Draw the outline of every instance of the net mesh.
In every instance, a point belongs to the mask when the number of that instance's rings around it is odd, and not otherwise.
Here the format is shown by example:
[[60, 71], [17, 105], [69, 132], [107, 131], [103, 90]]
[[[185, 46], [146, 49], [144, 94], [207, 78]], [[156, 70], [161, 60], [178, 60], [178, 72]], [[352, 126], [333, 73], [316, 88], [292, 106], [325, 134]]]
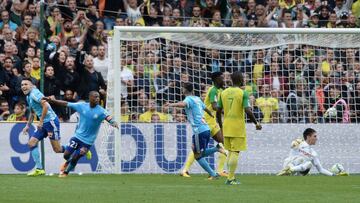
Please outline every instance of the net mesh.
[[[114, 76], [112, 67], [109, 71], [108, 87], [113, 89], [114, 79], [121, 79], [121, 120], [123, 124], [121, 130], [122, 138], [121, 149], [134, 149], [134, 151], [126, 152], [122, 151], [121, 158], [129, 162], [122, 162], [122, 171], [131, 172], [169, 173], [178, 172], [183, 166], [187, 154], [190, 150], [191, 129], [181, 130], [181, 126], [185, 126], [186, 116], [182, 110], [174, 108], [170, 109], [165, 107], [163, 103], [180, 101], [185, 98], [181, 95], [181, 88], [187, 83], [193, 84], [195, 95], [204, 99], [208, 88], [212, 85], [210, 77], [212, 72], [220, 71], [224, 73], [225, 86], [231, 86], [230, 74], [235, 71], [240, 71], [244, 73], [245, 79], [244, 89], [248, 91], [251, 105], [257, 118], [263, 123], [355, 123], [359, 122], [360, 99], [359, 95], [360, 91], [359, 34], [278, 34], [206, 33], [162, 33], [140, 32], [121, 32], [121, 76]], [[111, 147], [114, 147], [112, 135], [102, 135], [102, 147], [106, 148], [103, 153], [113, 156]], [[151, 161], [146, 170], [134, 170], [141, 167], [135, 163], [148, 163], [143, 154], [152, 154], [156, 167]], [[111, 97], [107, 102], [107, 108], [111, 110], [114, 101]], [[128, 136], [132, 136], [136, 143], [126, 141]], [[216, 163], [216, 158], [212, 157], [212, 166]], [[199, 168], [195, 165], [194, 172], [200, 172]], [[136, 157], [130, 161], [128, 157]], [[155, 126], [162, 125], [161, 129]]]

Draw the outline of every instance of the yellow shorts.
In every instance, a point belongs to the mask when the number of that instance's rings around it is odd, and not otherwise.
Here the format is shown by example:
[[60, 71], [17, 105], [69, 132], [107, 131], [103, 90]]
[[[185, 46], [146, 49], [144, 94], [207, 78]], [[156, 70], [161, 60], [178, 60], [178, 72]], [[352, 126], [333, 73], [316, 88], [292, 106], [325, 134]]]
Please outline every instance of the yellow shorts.
[[206, 120], [206, 121], [210, 129], [211, 135], [212, 137], [216, 135], [220, 130], [220, 128], [218, 124], [215, 119], [210, 119]]
[[224, 145], [225, 149], [229, 150], [230, 151], [243, 151], [247, 150], [247, 144], [246, 137], [224, 137]]

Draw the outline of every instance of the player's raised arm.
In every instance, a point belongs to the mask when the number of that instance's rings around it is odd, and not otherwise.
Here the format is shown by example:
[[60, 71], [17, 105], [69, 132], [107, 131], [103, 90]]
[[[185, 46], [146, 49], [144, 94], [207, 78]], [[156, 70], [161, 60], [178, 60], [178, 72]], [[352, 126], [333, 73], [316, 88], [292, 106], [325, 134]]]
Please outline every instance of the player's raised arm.
[[55, 105], [67, 107], [68, 106], [68, 102], [67, 101], [59, 100], [54, 99], [56, 98], [48, 97], [44, 97], [43, 100], [49, 102], [50, 104], [54, 104]]
[[187, 105], [187, 103], [183, 101], [175, 103], [166, 103], [165, 106], [172, 107], [185, 108]]
[[108, 115], [110, 116], [107, 116], [105, 119], [111, 126], [116, 128], [119, 129], [119, 125], [118, 124], [112, 117], [112, 116]]

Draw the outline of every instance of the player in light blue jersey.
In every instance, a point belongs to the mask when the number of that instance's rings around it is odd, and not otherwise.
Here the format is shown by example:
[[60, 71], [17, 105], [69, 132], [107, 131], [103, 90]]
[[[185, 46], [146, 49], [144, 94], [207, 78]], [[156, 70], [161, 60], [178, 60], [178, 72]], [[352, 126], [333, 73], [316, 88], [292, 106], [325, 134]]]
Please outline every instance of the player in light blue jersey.
[[22, 132], [27, 135], [30, 125], [36, 115], [39, 119], [39, 120], [35, 134], [31, 135], [27, 145], [30, 147], [32, 157], [36, 164], [36, 169], [28, 174], [28, 176], [37, 176], [46, 174], [41, 162], [38, 146], [38, 142], [42, 140], [48, 136], [54, 152], [63, 154], [65, 147], [60, 145], [60, 130], [59, 121], [57, 116], [47, 101], [43, 100], [44, 96], [33, 84], [31, 79], [27, 78], [23, 78], [21, 84], [21, 88], [23, 92], [26, 96], [27, 102], [31, 111], [30, 116], [26, 125]]
[[62, 164], [60, 168], [60, 173], [59, 177], [67, 177], [70, 171], [74, 169], [79, 159], [88, 152], [91, 147], [94, 143], [101, 125], [102, 121], [105, 120], [111, 124], [111, 126], [118, 128], [118, 125], [111, 117], [106, 110], [99, 105], [100, 97], [99, 93], [95, 91], [91, 91], [89, 94], [89, 102], [84, 102], [72, 103], [64, 101], [52, 99], [48, 97], [45, 99], [52, 103], [57, 105], [69, 107], [73, 109], [78, 112], [80, 118], [77, 127], [75, 131], [75, 135], [70, 139], [69, 143], [66, 148], [64, 154], [65, 163]]
[[194, 153], [195, 158], [202, 168], [210, 174], [209, 180], [215, 179], [219, 176], [210, 166], [205, 157], [217, 152], [226, 154], [224, 149], [219, 144], [215, 147], [207, 148], [211, 135], [209, 126], [204, 119], [204, 110], [211, 116], [213, 116], [210, 110], [206, 108], [205, 104], [201, 100], [199, 97], [192, 95], [193, 89], [193, 84], [186, 84], [182, 91], [186, 98], [181, 102], [170, 104], [166, 104], [167, 106], [172, 107], [178, 107], [185, 108], [186, 115], [188, 120], [191, 125], [193, 131], [192, 142], [192, 149]]

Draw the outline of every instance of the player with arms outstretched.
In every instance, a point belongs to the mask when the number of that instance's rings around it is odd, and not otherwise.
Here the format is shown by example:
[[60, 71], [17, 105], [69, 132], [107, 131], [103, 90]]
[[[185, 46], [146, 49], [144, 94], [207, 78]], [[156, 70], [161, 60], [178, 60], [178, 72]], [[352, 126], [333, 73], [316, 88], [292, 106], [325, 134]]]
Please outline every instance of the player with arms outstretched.
[[26, 97], [27, 102], [30, 110], [30, 115], [27, 123], [23, 130], [23, 134], [27, 134], [31, 124], [33, 121], [36, 115], [39, 119], [36, 132], [32, 136], [31, 134], [28, 143], [32, 157], [35, 162], [36, 166], [35, 170], [27, 174], [29, 176], [37, 176], [44, 175], [45, 171], [42, 164], [38, 147], [38, 142], [42, 140], [47, 137], [50, 137], [50, 142], [54, 152], [59, 153], [63, 153], [65, 147], [60, 145], [60, 129], [59, 120], [57, 116], [47, 101], [43, 100], [44, 96], [35, 86], [30, 78], [23, 78], [21, 82], [21, 89]]
[[192, 127], [193, 132], [192, 141], [192, 148], [195, 158], [202, 168], [209, 173], [210, 176], [209, 179], [216, 179], [219, 175], [211, 168], [209, 164], [206, 160], [205, 157], [210, 155], [216, 152], [225, 153], [225, 151], [219, 144], [216, 146], [211, 148], [207, 148], [210, 137], [210, 129], [208, 125], [205, 121], [203, 117], [204, 115], [204, 111], [211, 115], [211, 112], [206, 107], [199, 97], [193, 95], [193, 88], [192, 84], [186, 84], [182, 91], [186, 98], [182, 102], [167, 104], [166, 105], [170, 107], [176, 107], [185, 108], [186, 113], [188, 120]]
[[[248, 95], [246, 91], [240, 88], [244, 85], [244, 78], [241, 72], [234, 72], [231, 76], [233, 86], [230, 87], [221, 92], [218, 104], [217, 118], [221, 128], [223, 124], [223, 129], [224, 143], [225, 149], [229, 151], [227, 161], [228, 168], [229, 172], [226, 184], [231, 185], [237, 185], [241, 183], [235, 179], [235, 172], [237, 167], [239, 156], [240, 151], [245, 151], [247, 148], [246, 134], [245, 121], [245, 113], [249, 116], [250, 120], [255, 124], [257, 130], [261, 130], [262, 127], [253, 114], [249, 104]], [[222, 108], [224, 112], [224, 122], [222, 125], [222, 112]]]
[[[207, 92], [204, 103], [205, 103], [207, 109], [209, 109], [214, 116], [210, 116], [208, 113], [204, 114], [204, 118], [206, 122], [210, 128], [211, 135], [213, 139], [219, 143], [223, 144], [223, 136], [219, 126], [216, 121], [214, 117], [216, 115], [217, 105], [217, 100], [218, 96], [222, 90], [224, 85], [224, 80], [222, 72], [215, 72], [210, 75], [214, 85], [210, 87]], [[220, 152], [218, 156], [217, 173], [221, 176], [227, 177], [227, 173], [224, 172], [224, 165], [226, 161], [226, 155]], [[186, 177], [190, 177], [189, 170], [195, 159], [193, 151], [191, 151], [188, 156], [185, 166], [180, 176]]]
[[91, 91], [89, 94], [89, 102], [84, 102], [72, 103], [60, 100], [56, 100], [49, 98], [45, 98], [51, 103], [57, 105], [69, 107], [73, 109], [78, 112], [80, 117], [78, 125], [76, 129], [75, 134], [70, 140], [68, 145], [65, 150], [64, 155], [65, 162], [61, 165], [59, 177], [63, 178], [68, 176], [69, 172], [74, 169], [79, 159], [86, 154], [94, 143], [96, 139], [99, 129], [103, 120], [105, 120], [110, 123], [112, 127], [118, 128], [118, 125], [107, 112], [106, 110], [99, 105], [100, 97], [99, 93], [95, 91]]
[[318, 155], [315, 150], [310, 145], [315, 145], [317, 141], [317, 132], [311, 128], [307, 128], [303, 133], [303, 139], [297, 139], [292, 142], [289, 157], [285, 159], [284, 163], [283, 170], [278, 173], [278, 176], [297, 175], [302, 175], [304, 176], [308, 174], [313, 165], [315, 166], [320, 173], [329, 176], [339, 175], [340, 176], [344, 176], [349, 175], [345, 172], [340, 172], [339, 174], [335, 174], [323, 168], [318, 157]]

